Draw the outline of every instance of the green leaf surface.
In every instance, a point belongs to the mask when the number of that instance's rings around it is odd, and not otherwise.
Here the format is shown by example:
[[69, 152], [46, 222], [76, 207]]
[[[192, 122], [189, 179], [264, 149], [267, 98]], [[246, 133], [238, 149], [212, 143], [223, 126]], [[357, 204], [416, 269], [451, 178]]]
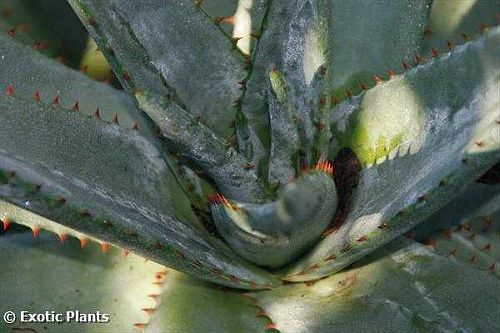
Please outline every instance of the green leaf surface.
[[57, 0], [32, 0], [28, 1], [10, 0], [2, 0], [0, 3], [0, 8], [2, 12], [0, 19], [0, 28], [2, 32], [6, 32], [16, 40], [33, 48], [52, 58], [57, 58], [71, 66], [78, 68], [80, 58], [85, 47], [87, 33], [78, 18], [65, 1]]
[[[114, 247], [104, 254], [96, 243], [90, 242], [83, 250], [76, 239], [69, 238], [62, 245], [53, 234], [42, 232], [37, 240], [28, 232], [17, 234], [0, 236], [0, 281], [0, 293], [2, 297], [0, 308], [2, 314], [8, 310], [16, 312], [18, 322], [8, 326], [2, 319], [0, 323], [0, 332], [18, 332], [21, 328], [35, 330], [39, 332], [97, 332], [101, 333], [122, 332], [137, 332], [135, 324], [147, 323], [151, 318], [143, 309], [155, 309], [164, 286], [160, 282], [166, 271], [164, 267], [132, 254], [124, 256], [120, 250]], [[31, 313], [43, 313], [53, 311], [64, 314], [62, 319], [66, 320], [66, 311], [78, 311], [82, 314], [101, 312], [109, 315], [109, 323], [77, 323], [74, 318], [70, 322], [58, 323], [19, 323], [21, 310]]]
[[497, 318], [500, 314], [499, 308], [495, 305], [500, 301], [500, 281], [488, 272], [481, 272], [465, 264], [453, 261], [439, 255], [419, 244], [408, 240], [398, 240], [361, 261], [348, 270], [309, 284], [292, 284], [275, 290], [250, 294], [257, 304], [261, 307], [280, 332], [425, 332], [462, 331], [495, 332], [500, 328]]
[[485, 30], [492, 26], [498, 25], [499, 18], [498, 15], [500, 8], [500, 1], [496, 0], [461, 0], [457, 1], [443, 0], [434, 0], [430, 9], [429, 17], [426, 28], [422, 52], [423, 56], [431, 56], [431, 49], [439, 50], [449, 47], [448, 41], [452, 47], [461, 44], [466, 40], [473, 37], [482, 30]]
[[458, 261], [463, 262], [479, 270], [493, 273], [500, 277], [500, 185], [486, 185], [474, 182], [466, 191], [409, 233], [412, 238], [430, 246], [438, 253]]
[[54, 103], [55, 98], [59, 95], [58, 104], [67, 109], [74, 109], [77, 101], [79, 111], [86, 115], [92, 115], [99, 108], [100, 117], [107, 122], [111, 122], [116, 114], [121, 127], [132, 128], [137, 121], [139, 129], [143, 134], [148, 134], [146, 123], [134, 104], [133, 100], [124, 93], [116, 90], [108, 85], [91, 80], [81, 73], [70, 69], [54, 60], [42, 56], [36, 51], [13, 40], [4, 34], [0, 34], [0, 88], [3, 93], [9, 84], [13, 86], [15, 95], [28, 99], [34, 99], [35, 91], [38, 91], [40, 101], [47, 104]]
[[[410, 332], [433, 331], [470, 331], [495, 332], [500, 328], [496, 319], [500, 313], [496, 305], [500, 300], [500, 283], [492, 274], [476, 270], [466, 264], [448, 259], [413, 241], [400, 239], [364, 259], [346, 271], [313, 283], [285, 285], [270, 291], [244, 293], [214, 286], [149, 262], [131, 254], [124, 258], [115, 248], [103, 255], [93, 243], [83, 250], [70, 238], [62, 245], [50, 235], [42, 233], [36, 241], [28, 234], [0, 236], [1, 261], [0, 288], [3, 296], [1, 309], [37, 311], [48, 309], [63, 311], [70, 309], [92, 312], [98, 310], [111, 315], [110, 323], [101, 325], [63, 324], [43, 324], [52, 332], [67, 332], [73, 329], [84, 332], [134, 332], [136, 328], [144, 332], [170, 332], [174, 333], [205, 332], [330, 332], [385, 331]], [[14, 328], [2, 323], [4, 330]], [[33, 325], [27, 328], [41, 328]], [[61, 287], [53, 289], [54, 284]]]
[[102, 50], [125, 88], [142, 90], [157, 95], [168, 96], [183, 106], [195, 117], [201, 117], [202, 122], [227, 140], [233, 133], [232, 123], [236, 110], [233, 102], [240, 94], [238, 82], [245, 77], [243, 58], [232, 43], [194, 1], [183, 1], [163, 0], [143, 2], [131, 1], [123, 1], [75, 0], [70, 3]]
[[[500, 158], [499, 124], [498, 114], [499, 96], [498, 92], [500, 53], [500, 28], [495, 28], [477, 40], [461, 46], [454, 51], [382, 84], [355, 98], [348, 100], [333, 111], [332, 126], [339, 140], [338, 147], [348, 145], [368, 167], [362, 170], [351, 208], [342, 225], [318, 244], [288, 272], [287, 278], [296, 281], [312, 279], [328, 275], [344, 267], [400, 234], [406, 232], [467, 188], [468, 184], [485, 172]], [[398, 143], [393, 147], [387, 144], [395, 139]]]
[[425, 0], [405, 0], [401, 1], [383, 0], [366, 2], [362, 0], [347, 1], [336, 0], [331, 3], [331, 15], [329, 31], [331, 31], [329, 59], [332, 73], [332, 88], [335, 95], [345, 96], [345, 89], [358, 90], [361, 82], [370, 83], [374, 74], [384, 76], [391, 68], [396, 69], [400, 68], [402, 61], [413, 61], [415, 55], [419, 53], [431, 1]]
[[[46, 229], [62, 234], [72, 234], [76, 231], [142, 254], [157, 261], [210, 280], [231, 285], [244, 284], [240, 280], [250, 280], [261, 286], [271, 281], [261, 275], [260, 270], [246, 266], [219, 243], [212, 244], [207, 233], [197, 226], [198, 222], [185, 195], [154, 144], [134, 130], [125, 130], [113, 124], [108, 124], [63, 108], [20, 98], [15, 96], [0, 96], [0, 167], [4, 173], [15, 172], [14, 177], [1, 187], [0, 194], [1, 198], [20, 207], [2, 202], [1, 209], [2, 216], [34, 228]], [[61, 229], [61, 225], [31, 214], [26, 209], [63, 224], [70, 229]], [[194, 265], [198, 261], [202, 262], [201, 267]]]

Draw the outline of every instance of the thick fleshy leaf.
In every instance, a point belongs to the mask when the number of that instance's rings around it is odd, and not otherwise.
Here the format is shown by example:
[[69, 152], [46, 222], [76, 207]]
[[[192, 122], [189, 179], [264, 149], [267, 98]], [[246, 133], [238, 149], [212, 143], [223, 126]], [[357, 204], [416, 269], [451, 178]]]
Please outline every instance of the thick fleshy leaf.
[[489, 272], [481, 272], [465, 264], [454, 261], [436, 254], [418, 243], [400, 240], [373, 254], [346, 271], [308, 285], [294, 284], [271, 291], [250, 294], [254, 301], [270, 319], [280, 332], [345, 332], [384, 331], [388, 332], [471, 331], [496, 332], [500, 327], [496, 318], [500, 315], [500, 311], [496, 305], [500, 300], [500, 281]]
[[[476, 270], [466, 264], [435, 254], [432, 250], [410, 240], [398, 240], [361, 261], [349, 270], [314, 283], [285, 285], [271, 291], [246, 293], [220, 288], [142, 260], [131, 254], [123, 258], [113, 247], [104, 255], [92, 244], [82, 251], [73, 239], [67, 239], [63, 245], [43, 232], [38, 240], [29, 239], [23, 234], [0, 237], [2, 293], [4, 305], [16, 312], [23, 310], [38, 311], [48, 308], [58, 311], [77, 309], [83, 313], [98, 311], [110, 314], [110, 322], [105, 325], [85, 325], [87, 332], [132, 332], [137, 329], [147, 332], [281, 332], [285, 333], [306, 332], [349, 332], [364, 331], [368, 327], [386, 331], [410, 332], [425, 331], [495, 331], [499, 329], [497, 318], [500, 313], [496, 305], [500, 300], [500, 283], [491, 273]], [[66, 332], [78, 324], [43, 324], [53, 332]], [[60, 286], [54, 290], [53, 284]]]
[[449, 48], [461, 44], [471, 38], [482, 30], [483, 31], [499, 23], [500, 0], [462, 0], [458, 1], [440, 0], [433, 0], [425, 32], [422, 54], [426, 56], [432, 55], [432, 49], [438, 50], [445, 47]]
[[154, 316], [146, 327], [145, 332], [170, 332], [174, 333], [189, 332], [215, 332], [226, 333], [239, 332], [244, 333], [273, 332], [266, 329], [267, 319], [260, 315], [249, 299], [240, 291], [225, 290], [213, 285], [202, 282], [180, 273], [171, 271], [165, 276], [164, 290], [161, 296], [161, 303], [157, 308]]
[[431, 61], [347, 101], [334, 110], [332, 119], [338, 140], [337, 148], [350, 147], [357, 155], [363, 164], [372, 166], [363, 170], [348, 214], [339, 229], [328, 235], [289, 272], [287, 279], [300, 281], [322, 277], [337, 271], [416, 225], [463, 190], [497, 161], [500, 157], [500, 146], [498, 114], [499, 96], [498, 92], [500, 60], [500, 28], [495, 28], [477, 40], [456, 48], [453, 52]]
[[[14, 80], [18, 88], [7, 86], [6, 95], [0, 97], [1, 110], [0, 117], [0, 167], [4, 174], [16, 175], [2, 186], [1, 195], [3, 199], [61, 223], [57, 224], [33, 215], [26, 219], [27, 212], [10, 204], [2, 204], [2, 217], [9, 217], [33, 228], [44, 228], [59, 233], [88, 234], [104, 242], [119, 244], [128, 249], [135, 250], [157, 260], [188, 271], [198, 271], [200, 276], [225, 281], [232, 285], [240, 285], [240, 280], [255, 280], [257, 285], [267, 284], [267, 280], [237, 259], [221, 242], [213, 239], [214, 245], [203, 238], [211, 238], [197, 219], [181, 186], [150, 135], [142, 136], [139, 131], [122, 129], [117, 124], [100, 121], [98, 115], [86, 116], [75, 110], [62, 107], [62, 98], [46, 105], [43, 95], [32, 97], [32, 82], [44, 82], [61, 96], [76, 94], [87, 99], [101, 96], [110, 109], [123, 108], [138, 115], [137, 111], [125, 96], [47, 59], [35, 59], [33, 52], [6, 39], [1, 40], [3, 47], [2, 71], [1, 80]], [[93, 222], [112, 220], [111, 224], [86, 222], [89, 213]], [[200, 269], [192, 263], [199, 260], [208, 266]], [[15, 59], [25, 59], [30, 66], [20, 66]], [[67, 80], [66, 84], [57, 85], [56, 79]], [[43, 73], [50, 73], [55, 77], [45, 77]], [[204, 248], [197, 251], [195, 243]], [[180, 251], [177, 256], [171, 246]], [[240, 262], [236, 266], [228, 261]]]
[[409, 233], [412, 238], [430, 246], [439, 253], [465, 263], [479, 270], [491, 272], [500, 277], [500, 185], [491, 186], [478, 183], [474, 183], [465, 192]]
[[[268, 279], [260, 275], [260, 270], [251, 268], [240, 261], [220, 243], [211, 244], [209, 235], [200, 226], [184, 193], [154, 144], [134, 130], [126, 130], [54, 105], [48, 105], [14, 96], [0, 96], [0, 168], [11, 176], [0, 188], [0, 197], [9, 203], [1, 202], [1, 216], [36, 229], [46, 229], [62, 234], [75, 234], [80, 238], [82, 233], [145, 255], [157, 261], [206, 279], [229, 285], [250, 287], [240, 280], [250, 280], [261, 286], [268, 283]], [[27, 211], [31, 211], [63, 224], [57, 224]], [[204, 264], [196, 265], [197, 260]]]
[[42, 56], [37, 52], [11, 39], [4, 34], [0, 34], [0, 87], [3, 93], [8, 85], [12, 85], [15, 94], [26, 99], [40, 100], [40, 102], [58, 104], [65, 108], [78, 110], [84, 114], [93, 115], [99, 107], [99, 114], [102, 119], [109, 122], [113, 121], [115, 114], [120, 125], [126, 128], [132, 128], [137, 121], [139, 129], [144, 135], [148, 133], [146, 124], [142, 116], [135, 106], [133, 100], [124, 93], [116, 90], [108, 85], [98, 83], [86, 77], [82, 73], [72, 70], [53, 60]]
[[[240, 146], [253, 151], [254, 164], [267, 163], [267, 152], [270, 146], [268, 114], [268, 102], [266, 97], [267, 71], [272, 64], [289, 79], [291, 88], [296, 91], [295, 103], [299, 112], [304, 139], [303, 146], [307, 156], [306, 160], [310, 162], [316, 126], [324, 127], [326, 123], [313, 114], [319, 109], [318, 100], [315, 104], [310, 98], [320, 99], [321, 88], [310, 86], [316, 72], [321, 65], [327, 65], [329, 73], [328, 78], [329, 85], [336, 97], [344, 97], [346, 88], [353, 92], [358, 91], [361, 82], [371, 81], [373, 75], [384, 73], [392, 67], [399, 66], [403, 60], [413, 58], [419, 51], [428, 11], [428, 1], [390, 1], [367, 2], [362, 0], [350, 1], [331, 1], [315, 0], [311, 1], [297, 1], [273, 2], [265, 19], [264, 27], [257, 45], [242, 105], [242, 110], [248, 122], [247, 136], [241, 139]], [[329, 94], [325, 96], [330, 101]]]
[[28, 1], [8, 0], [1, 0], [0, 7], [2, 14], [0, 18], [0, 28], [2, 32], [6, 32], [13, 38], [43, 53], [52, 58], [56, 58], [60, 61], [64, 62], [73, 67], [78, 67], [80, 58], [84, 49], [87, 34], [83, 26], [68, 4], [64, 1], [56, 0], [32, 0]]
[[[14, 311], [18, 319], [16, 323], [8, 326], [2, 319], [0, 326], [1, 332], [14, 332], [23, 328], [23, 332], [31, 331], [66, 332], [137, 332], [135, 324], [147, 323], [150, 319], [148, 309], [155, 309], [163, 288], [163, 277], [168, 269], [130, 253], [126, 257], [119, 249], [112, 247], [104, 254], [96, 243], [90, 242], [82, 249], [79, 242], [70, 237], [61, 244], [55, 235], [42, 232], [38, 238], [34, 239], [31, 233], [24, 233], [0, 236], [0, 293], [2, 297], [1, 312]], [[21, 311], [32, 313], [43, 313], [52, 311], [63, 314], [62, 320], [66, 321], [67, 310], [84, 320], [92, 320], [88, 314], [95, 316], [97, 311], [110, 317], [107, 322], [104, 316], [98, 316], [102, 323], [88, 323], [76, 322], [76, 318], [70, 317], [70, 322], [56, 323], [52, 322], [28, 323], [19, 323]]]
[[70, 3], [107, 57], [125, 88], [137, 89], [161, 96], [169, 95], [196, 117], [201, 117], [201, 121], [227, 140], [233, 133], [232, 122], [235, 116], [236, 108], [233, 103], [240, 94], [238, 82], [246, 76], [244, 68], [244, 58], [233, 46], [232, 42], [202, 10], [196, 1], [184, 1], [162, 0], [143, 2], [125, 1], [74, 0]]
[[237, 154], [233, 147], [235, 145], [233, 124], [241, 92], [237, 83], [245, 78], [244, 57], [202, 9], [201, 2], [160, 0], [151, 2], [119, 1], [85, 1], [70, 1], [70, 2], [107, 57], [125, 88], [134, 93], [141, 109], [145, 111], [158, 126], [162, 134], [170, 144], [170, 148], [208, 175], [227, 196], [252, 202], [262, 200], [265, 194], [254, 171], [247, 167], [247, 162]]
[[431, 1], [427, 0], [409, 0], [397, 1], [387, 0], [366, 2], [362, 0], [348, 1], [334, 0], [331, 6], [331, 23], [330, 30], [332, 34], [329, 55], [332, 74], [332, 88], [335, 95], [345, 96], [346, 90], [358, 90], [361, 82], [370, 83], [374, 74], [383, 75], [391, 68], [395, 69], [401, 66], [402, 61], [408, 61], [413, 62], [414, 56], [420, 52], [422, 39]]

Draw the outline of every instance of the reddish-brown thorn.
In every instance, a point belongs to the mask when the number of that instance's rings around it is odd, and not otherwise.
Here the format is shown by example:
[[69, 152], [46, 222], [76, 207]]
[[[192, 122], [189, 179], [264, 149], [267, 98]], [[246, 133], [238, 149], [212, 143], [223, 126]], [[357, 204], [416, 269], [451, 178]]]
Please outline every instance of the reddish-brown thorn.
[[395, 74], [394, 70], [392, 68], [390, 69], [388, 74], [390, 79], [394, 78]]
[[479, 27], [481, 32], [484, 32], [488, 30], [488, 26], [486, 24], [482, 23], [480, 23]]
[[68, 235], [67, 237], [67, 234], [62, 233], [58, 235], [61, 243], [64, 243], [67, 239]]
[[404, 61], [402, 63], [404, 70], [409, 70], [411, 67], [411, 65]]
[[38, 237], [40, 233], [40, 229], [37, 227], [32, 227], [32, 229], [33, 237], [36, 238]]
[[447, 239], [451, 239], [452, 235], [452, 231], [449, 229], [443, 229], [442, 232], [443, 236]]
[[83, 218], [87, 218], [91, 216], [90, 212], [86, 211], [88, 210], [84, 210], [80, 212], [80, 216]]
[[471, 40], [470, 36], [464, 33], [462, 33], [461, 36], [463, 37], [464, 41], [469, 41]]
[[367, 90], [368, 89], [366, 85], [362, 82], [361, 81], [360, 86], [361, 90]]
[[88, 65], [83, 65], [85, 66], [80, 67], [80, 71], [84, 74], [86, 74], [88, 70]]
[[485, 225], [488, 229], [492, 224], [493, 222], [493, 218], [490, 216], [484, 216], [483, 219]]
[[112, 120], [112, 123], [117, 124], [119, 124], [118, 114], [115, 114]]
[[475, 262], [476, 264], [478, 260], [478, 256], [477, 255], [473, 255], [468, 261], [475, 264]]
[[41, 50], [45, 48], [45, 46], [42, 42], [38, 41], [37, 41], [33, 43], [32, 47], [36, 50]]
[[424, 31], [424, 35], [428, 35], [432, 34], [432, 29], [428, 28], [427, 27]]
[[332, 96], [332, 97], [331, 101], [332, 105], [337, 105], [339, 102], [338, 98], [336, 96]]
[[80, 109], [79, 103], [80, 102], [76, 101], [72, 108], [73, 109], [76, 111], [79, 111]]
[[363, 242], [367, 240], [368, 239], [367, 236], [364, 236], [360, 237], [358, 240], [357, 238], [357, 242]]
[[314, 168], [315, 170], [322, 171], [326, 173], [331, 176], [332, 176], [334, 172], [334, 168], [332, 164], [329, 162], [325, 160], [319, 160], [315, 167]]
[[57, 200], [57, 203], [63, 205], [61, 204], [65, 204], [67, 200], [63, 197], [59, 197]]
[[88, 239], [84, 237], [83, 237], [78, 240], [80, 240], [80, 244], [82, 249], [85, 248], [88, 242]]
[[147, 324], [145, 323], [136, 323], [135, 322], [134, 327], [139, 330], [144, 330], [146, 328]]
[[139, 129], [139, 125], [137, 121], [135, 121], [132, 127], [133, 130], [138, 130]]
[[123, 256], [126, 257], [130, 254], [130, 251], [126, 250], [123, 251]]
[[156, 309], [154, 308], [144, 308], [140, 310], [144, 311], [148, 316], [152, 316], [154, 313]]
[[34, 95], [33, 93], [33, 98], [36, 102], [40, 102], [40, 95], [38, 90], [35, 90]]
[[277, 330], [277, 326], [276, 323], [272, 322], [270, 323], [269, 323], [265, 326], [266, 330]]
[[493, 273], [495, 270], [496, 264], [497, 263], [493, 262], [488, 266], [488, 270]]
[[324, 130], [325, 126], [325, 124], [321, 122], [317, 122], [316, 124], [315, 122], [315, 126], [320, 132]]
[[231, 274], [230, 277], [229, 275], [231, 281], [235, 283], [237, 283], [239, 280], [236, 276]]
[[349, 244], [345, 246], [342, 250], [343, 252], [347, 252], [351, 250], [352, 246]]
[[101, 243], [101, 249], [103, 253], [107, 253], [108, 252], [110, 248], [110, 244], [108, 243]]
[[483, 147], [484, 146], [484, 142], [480, 141], [475, 141], [475, 144], [479, 147]]
[[453, 43], [449, 40], [448, 39], [447, 44], [448, 50], [452, 50], [454, 47]]
[[458, 248], [456, 247], [452, 249], [448, 254], [450, 256], [456, 256], [456, 255], [458, 252]]
[[15, 37], [16, 33], [16, 29], [14, 28], [10, 29], [7, 31], [7, 32], [10, 37]]
[[489, 251], [491, 248], [491, 244], [489, 243], [487, 244], [482, 248], [481, 247], [481, 251]]
[[425, 243], [425, 245], [430, 246], [434, 248], [438, 247], [437, 246], [437, 240], [433, 239], [434, 238], [429, 238]]
[[462, 223], [464, 224], [460, 224], [457, 228], [458, 231], [466, 231], [471, 232], [472, 228], [470, 224], [468, 223]]
[[338, 257], [334, 254], [329, 256], [325, 259], [323, 260], [325, 261], [329, 261], [334, 260]]
[[352, 92], [348, 89], [346, 89], [346, 94], [348, 98], [351, 98], [353, 96]]
[[373, 75], [373, 79], [376, 85], [378, 85], [382, 83], [383, 83], [383, 81], [379, 76], [375, 75]]
[[416, 64], [420, 64], [424, 62], [424, 58], [421, 56], [417, 54], [417, 55], [414, 56]]
[[96, 119], [101, 119], [100, 114], [99, 106], [98, 108], [97, 106], [96, 110], [93, 115]]
[[442, 187], [446, 186], [448, 185], [448, 181], [445, 179], [444, 179], [440, 181], [439, 186]]
[[94, 26], [96, 25], [96, 21], [93, 17], [89, 17], [88, 19], [88, 23], [90, 26]]
[[422, 202], [423, 202], [427, 201], [427, 197], [425, 194], [421, 196], [417, 199]]
[[320, 106], [323, 107], [326, 105], [326, 98], [325, 96], [321, 96], [320, 99]]
[[24, 23], [19, 26], [19, 30], [23, 33], [24, 33], [28, 32], [31, 28], [29, 24], [28, 23]]
[[5, 217], [6, 218], [1, 219], [3, 226], [3, 231], [7, 231], [10, 227], [12, 222], [9, 218]]
[[222, 17], [217, 17], [214, 19], [214, 23], [218, 25], [222, 23], [223, 24], [227, 24], [234, 25], [235, 23], [235, 17], [233, 16], [220, 16]]
[[122, 76], [123, 80], [127, 81], [127, 82], [131, 80], [131, 79], [128, 73], [126, 72], [124, 72]]
[[156, 240], [153, 244], [153, 247], [157, 249], [161, 249], [160, 250], [164, 248], [164, 246], [160, 241]]
[[52, 103], [55, 105], [59, 106], [60, 104], [60, 96], [58, 95], [57, 94], [54, 98]]
[[8, 84], [6, 90], [6, 94], [9, 96], [13, 96], [14, 94], [14, 90], [12, 85], [10, 84]]
[[432, 48], [431, 51], [431, 57], [435, 58], [439, 56], [439, 53], [436, 49]]

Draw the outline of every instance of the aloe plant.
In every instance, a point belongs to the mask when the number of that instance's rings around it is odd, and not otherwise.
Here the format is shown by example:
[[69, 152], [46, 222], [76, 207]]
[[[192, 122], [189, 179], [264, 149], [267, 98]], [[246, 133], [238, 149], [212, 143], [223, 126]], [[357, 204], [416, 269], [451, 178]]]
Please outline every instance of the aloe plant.
[[[71, 0], [63, 1], [1, 1], [0, 84], [6, 91], [0, 95], [0, 258], [0, 311], [57, 312], [104, 313], [108, 319], [100, 323], [0, 323], [1, 332], [31, 331], [70, 332], [263, 332], [470, 331], [493, 332], [499, 331], [500, 268], [498, 163], [500, 159], [500, 53], [499, 2], [495, 0], [344, 1], [340, 0], [276, 1], [256, 0], [128, 1]], [[112, 81], [102, 52], [120, 85], [116, 87], [95, 80]], [[64, 13], [64, 19], [54, 27], [50, 13]]]

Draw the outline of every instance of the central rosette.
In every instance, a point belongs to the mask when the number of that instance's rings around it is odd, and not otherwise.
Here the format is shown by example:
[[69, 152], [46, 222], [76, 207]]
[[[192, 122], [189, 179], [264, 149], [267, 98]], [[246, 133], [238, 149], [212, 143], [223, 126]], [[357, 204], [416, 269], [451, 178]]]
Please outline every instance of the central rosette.
[[299, 177], [282, 188], [275, 201], [261, 204], [243, 203], [230, 200], [219, 194], [215, 194], [212, 198], [211, 210], [214, 222], [219, 232], [226, 242], [236, 253], [250, 261], [260, 265], [276, 268], [284, 265], [295, 258], [321, 237], [322, 232], [327, 228], [335, 213], [337, 206], [337, 194], [334, 180], [332, 176], [333, 170], [330, 164], [326, 162], [320, 162], [316, 167], [303, 172]]

